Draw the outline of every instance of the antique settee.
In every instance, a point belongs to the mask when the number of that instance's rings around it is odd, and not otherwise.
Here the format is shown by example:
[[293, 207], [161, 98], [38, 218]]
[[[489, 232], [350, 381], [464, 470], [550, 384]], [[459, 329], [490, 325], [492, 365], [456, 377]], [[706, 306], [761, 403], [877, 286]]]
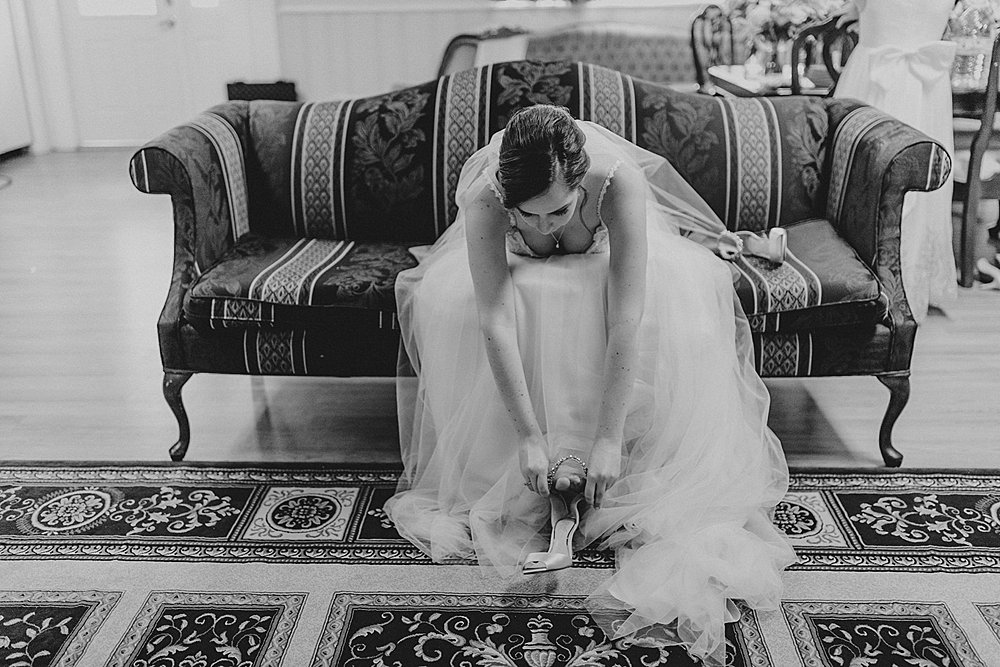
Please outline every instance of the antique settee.
[[916, 329], [900, 280], [900, 214], [905, 191], [939, 188], [951, 167], [946, 151], [924, 135], [875, 109], [853, 101], [799, 97], [731, 99], [683, 93], [594, 65], [565, 62], [514, 61], [470, 69], [380, 96], [324, 102], [233, 101], [215, 107], [146, 144], [131, 158], [130, 175], [139, 191], [171, 195], [175, 230], [173, 275], [158, 325], [165, 396], [179, 423], [180, 436], [169, 452], [175, 461], [184, 457], [191, 436], [180, 390], [193, 373], [312, 376], [389, 376], [396, 372], [399, 334], [394, 312], [395, 274], [416, 264], [407, 248], [432, 241], [455, 219], [455, 186], [464, 161], [504, 125], [515, 108], [544, 101], [566, 106], [579, 118], [595, 121], [646, 148], [668, 157], [732, 230], [763, 230], [779, 224], [787, 230], [790, 258], [780, 266], [753, 258], [741, 260], [735, 285], [752, 325], [757, 370], [765, 377], [873, 375], [891, 390], [878, 441], [886, 465], [897, 466], [903, 457], [892, 447], [891, 429], [908, 399], [910, 361]]

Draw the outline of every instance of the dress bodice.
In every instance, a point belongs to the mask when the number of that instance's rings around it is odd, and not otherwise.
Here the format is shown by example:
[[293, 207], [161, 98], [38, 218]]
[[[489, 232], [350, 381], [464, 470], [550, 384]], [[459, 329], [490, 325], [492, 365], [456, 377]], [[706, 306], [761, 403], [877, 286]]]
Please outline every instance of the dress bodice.
[[[603, 180], [599, 193], [596, 205], [596, 215], [598, 223], [594, 230], [590, 245], [584, 250], [574, 254], [591, 254], [607, 252], [609, 248], [608, 229], [603, 219], [602, 212], [603, 201], [613, 177], [618, 168], [622, 163], [622, 159], [617, 159], [608, 170]], [[550, 255], [538, 253], [531, 248], [525, 240], [512, 210], [508, 210], [508, 219], [509, 223], [505, 237], [507, 249], [514, 254], [527, 257], [542, 258]], [[503, 199], [494, 173], [488, 167], [484, 170], [483, 175], [497, 199], [502, 203]]]
[[892, 45], [905, 49], [915, 49], [923, 45], [941, 40], [954, 4], [953, 0], [855, 0], [859, 10], [859, 45], [863, 47], [874, 48]]

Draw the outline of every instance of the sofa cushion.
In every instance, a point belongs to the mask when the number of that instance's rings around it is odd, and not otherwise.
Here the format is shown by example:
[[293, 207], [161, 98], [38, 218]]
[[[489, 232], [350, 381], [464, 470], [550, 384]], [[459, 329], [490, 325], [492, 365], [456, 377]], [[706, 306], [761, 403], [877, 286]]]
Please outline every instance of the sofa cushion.
[[415, 244], [379, 242], [355, 242], [324, 239], [275, 239], [246, 234], [235, 246], [197, 280], [186, 296], [184, 309], [187, 319], [198, 328], [309, 327], [336, 327], [362, 320], [373, 321], [376, 313], [385, 326], [391, 322], [395, 311], [394, 284], [397, 273], [418, 264], [407, 248]]
[[848, 325], [872, 325], [881, 321], [887, 309], [888, 301], [876, 276], [826, 219], [809, 219], [785, 226], [788, 244], [787, 260], [779, 266], [759, 257], [744, 256], [734, 263], [735, 283], [738, 295], [753, 331], [765, 333], [784, 332]]
[[[238, 328], [341, 327], [374, 321], [375, 312], [384, 326], [392, 322], [395, 311], [394, 286], [397, 273], [417, 264], [406, 243], [336, 241], [327, 239], [270, 239], [249, 234], [194, 283], [185, 300], [185, 316], [196, 328]], [[790, 332], [835, 326], [874, 324], [880, 322], [888, 304], [877, 278], [826, 220], [812, 219], [786, 226], [789, 254], [781, 266], [761, 258], [746, 256], [733, 264], [737, 292], [753, 331], [764, 333]]]

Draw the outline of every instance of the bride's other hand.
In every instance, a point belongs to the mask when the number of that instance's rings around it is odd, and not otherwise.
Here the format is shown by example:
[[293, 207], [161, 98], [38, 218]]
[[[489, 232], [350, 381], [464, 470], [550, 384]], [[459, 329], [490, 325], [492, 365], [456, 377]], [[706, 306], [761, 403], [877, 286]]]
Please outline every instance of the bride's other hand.
[[586, 501], [596, 509], [600, 508], [603, 502], [606, 491], [620, 476], [622, 446], [620, 441], [612, 440], [597, 440], [592, 449], [588, 464], [588, 469], [584, 496]]
[[549, 463], [548, 458], [548, 448], [544, 436], [534, 435], [521, 440], [518, 453], [520, 470], [526, 487], [530, 490], [539, 494], [544, 497], [549, 496], [548, 479], [547, 481]]

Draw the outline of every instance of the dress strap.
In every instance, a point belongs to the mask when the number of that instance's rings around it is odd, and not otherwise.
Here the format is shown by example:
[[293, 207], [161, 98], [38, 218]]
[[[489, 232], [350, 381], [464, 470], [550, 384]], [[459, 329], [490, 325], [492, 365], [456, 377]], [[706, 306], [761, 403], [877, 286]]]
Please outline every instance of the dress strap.
[[[483, 174], [490, 188], [493, 192], [499, 202], [503, 207], [503, 199], [498, 185], [495, 181], [493, 176], [489, 172], [489, 166], [484, 170]], [[511, 227], [516, 227], [516, 221], [512, 211], [507, 210], [509, 223]]]
[[602, 186], [597, 201], [597, 216], [600, 224], [606, 226], [603, 219], [602, 210], [603, 201], [608, 188], [615, 173], [619, 167], [623, 162], [623, 160], [619, 158], [610, 168]]

